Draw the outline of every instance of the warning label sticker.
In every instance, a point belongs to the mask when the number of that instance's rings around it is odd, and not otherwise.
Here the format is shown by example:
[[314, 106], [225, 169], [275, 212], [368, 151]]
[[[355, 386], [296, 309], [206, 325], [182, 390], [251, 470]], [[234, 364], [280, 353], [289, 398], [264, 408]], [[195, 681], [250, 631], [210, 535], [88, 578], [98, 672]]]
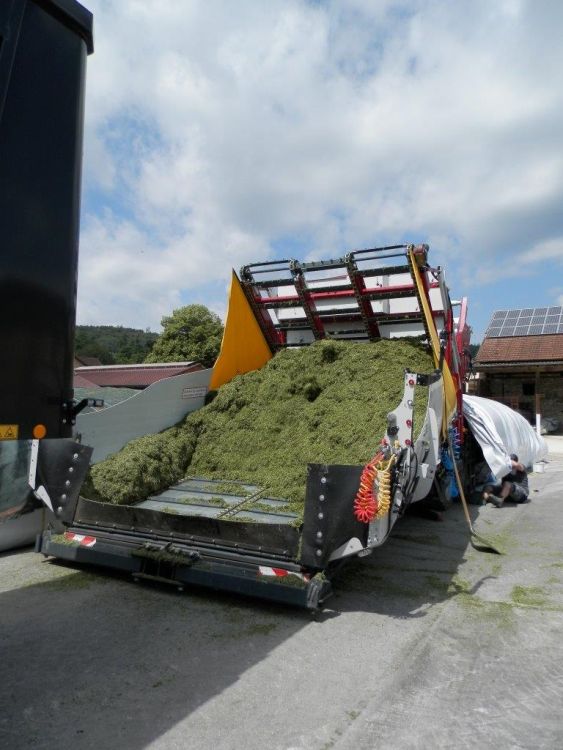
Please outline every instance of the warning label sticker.
[[19, 425], [9, 424], [0, 424], [0, 440], [17, 440], [19, 432]]
[[182, 390], [182, 399], [189, 399], [204, 398], [207, 392], [207, 386], [196, 386], [194, 387], [187, 387]]

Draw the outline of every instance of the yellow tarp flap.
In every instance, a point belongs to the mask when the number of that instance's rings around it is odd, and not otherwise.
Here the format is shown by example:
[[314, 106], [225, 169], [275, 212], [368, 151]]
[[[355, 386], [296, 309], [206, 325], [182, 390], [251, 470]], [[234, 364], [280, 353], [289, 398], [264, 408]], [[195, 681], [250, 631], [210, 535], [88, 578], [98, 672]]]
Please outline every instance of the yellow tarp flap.
[[236, 273], [233, 270], [229, 298], [229, 302], [224, 332], [219, 356], [214, 366], [209, 388], [213, 390], [228, 382], [237, 375], [249, 372], [261, 368], [272, 356], [271, 351], [256, 320], [253, 312], [246, 298]]
[[[429, 301], [426, 294], [420, 271], [415, 257], [411, 250], [409, 250], [409, 255], [413, 271], [414, 281], [418, 290], [418, 294], [430, 336], [434, 362], [437, 369], [440, 363], [440, 342]], [[444, 360], [442, 367], [442, 371], [444, 386], [444, 412], [442, 428], [442, 432], [445, 437], [449, 421], [454, 414], [457, 407], [457, 397], [455, 384], [448, 363]]]

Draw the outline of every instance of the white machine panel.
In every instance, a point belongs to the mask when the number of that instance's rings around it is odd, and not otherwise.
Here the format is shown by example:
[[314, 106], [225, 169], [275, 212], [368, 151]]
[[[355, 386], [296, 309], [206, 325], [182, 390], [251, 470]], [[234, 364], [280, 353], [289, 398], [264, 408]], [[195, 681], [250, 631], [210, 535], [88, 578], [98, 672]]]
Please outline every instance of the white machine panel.
[[100, 462], [109, 455], [118, 451], [131, 440], [144, 435], [157, 433], [179, 422], [189, 413], [203, 407], [213, 369], [206, 369], [169, 378], [158, 381], [129, 399], [100, 411], [79, 415], [77, 419], [76, 433], [81, 435], [82, 443], [93, 447], [92, 463]]

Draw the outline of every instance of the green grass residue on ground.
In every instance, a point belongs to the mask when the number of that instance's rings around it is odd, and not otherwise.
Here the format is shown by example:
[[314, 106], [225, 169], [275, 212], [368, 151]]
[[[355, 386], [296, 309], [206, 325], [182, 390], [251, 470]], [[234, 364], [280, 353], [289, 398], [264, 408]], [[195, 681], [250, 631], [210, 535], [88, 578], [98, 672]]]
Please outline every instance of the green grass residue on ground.
[[538, 586], [531, 586], [527, 587], [519, 585], [513, 587], [511, 594], [511, 600], [517, 605], [536, 607], [543, 607], [547, 604], [547, 599], [543, 588]]

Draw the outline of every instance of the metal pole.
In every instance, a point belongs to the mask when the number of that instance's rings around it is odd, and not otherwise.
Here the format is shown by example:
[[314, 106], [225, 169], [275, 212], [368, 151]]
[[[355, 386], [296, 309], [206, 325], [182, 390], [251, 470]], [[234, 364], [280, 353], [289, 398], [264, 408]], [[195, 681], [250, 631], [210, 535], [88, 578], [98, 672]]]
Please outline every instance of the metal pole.
[[541, 437], [541, 414], [540, 401], [541, 397], [539, 392], [540, 378], [540, 373], [538, 368], [535, 374], [535, 403], [536, 425], [536, 430], [538, 437]]

